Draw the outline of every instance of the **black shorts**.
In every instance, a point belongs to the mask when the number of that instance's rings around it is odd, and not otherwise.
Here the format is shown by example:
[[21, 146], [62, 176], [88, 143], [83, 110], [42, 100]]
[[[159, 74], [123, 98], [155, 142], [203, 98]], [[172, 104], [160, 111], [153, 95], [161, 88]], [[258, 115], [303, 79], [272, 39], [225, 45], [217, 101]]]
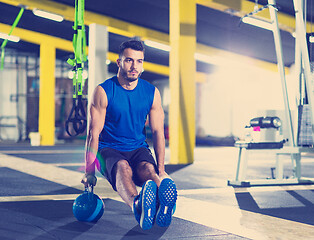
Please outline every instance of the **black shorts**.
[[157, 174], [158, 174], [158, 170], [156, 162], [152, 155], [151, 151], [144, 147], [131, 151], [120, 151], [115, 149], [109, 148], [104, 148], [99, 151], [100, 155], [99, 159], [100, 167], [100, 171], [106, 178], [112, 186], [112, 187], [116, 192], [116, 178], [114, 168], [116, 163], [121, 160], [126, 160], [129, 164], [132, 169], [133, 173], [133, 182], [138, 186], [142, 186], [139, 184], [142, 184], [138, 178], [136, 168], [139, 163], [145, 161], [153, 164], [155, 168]]

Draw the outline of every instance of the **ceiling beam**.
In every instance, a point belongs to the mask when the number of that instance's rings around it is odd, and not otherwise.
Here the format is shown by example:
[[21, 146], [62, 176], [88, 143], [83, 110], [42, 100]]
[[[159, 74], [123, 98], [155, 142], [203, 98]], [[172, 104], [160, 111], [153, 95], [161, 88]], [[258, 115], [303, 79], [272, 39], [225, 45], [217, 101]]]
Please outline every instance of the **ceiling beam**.
[[[85, 10], [85, 22], [87, 25], [94, 23], [107, 26], [109, 32], [124, 36], [131, 37], [139, 36], [144, 40], [149, 39], [168, 44], [169, 42], [169, 34], [143, 27], [110, 17]], [[74, 7], [48, 0], [0, 0], [0, 2], [15, 6], [24, 5], [30, 10], [37, 8], [62, 15], [67, 21], [74, 21]], [[279, 12], [278, 17], [280, 28], [291, 33], [295, 31], [295, 17], [284, 13]], [[230, 6], [226, 5], [227, 1], [222, 1], [223, 4], [218, 2], [222, 0], [195, 0], [197, 4], [201, 5], [224, 12], [230, 12]], [[234, 15], [241, 17], [254, 10], [255, 3], [245, 0], [238, 0], [240, 3], [240, 10], [233, 11]], [[264, 19], [270, 19], [268, 8], [255, 16]], [[307, 31], [311, 32], [311, 23], [307, 22]]]
[[[227, 62], [231, 64], [236, 64], [249, 66], [253, 66], [264, 69], [270, 71], [277, 72], [278, 70], [277, 64], [261, 60], [243, 55], [212, 47], [202, 44], [197, 44], [197, 48], [196, 52], [209, 57], [209, 59], [212, 58], [211, 63], [211, 64], [215, 65], [215, 61], [218, 66], [220, 62], [223, 65], [227, 65]], [[288, 75], [289, 71], [289, 68], [285, 67], [286, 72]]]
[[[149, 39], [157, 41], [165, 44], [169, 44], [169, 36], [168, 34], [153, 30], [113, 18], [88, 11], [85, 11], [85, 23], [88, 24], [95, 23], [107, 26], [109, 32], [129, 37], [139, 36], [142, 40]], [[62, 15], [67, 20], [74, 21], [74, 7], [47, 0], [0, 0], [2, 2], [11, 5], [18, 6], [22, 4], [31, 10], [37, 8]], [[254, 62], [258, 66], [273, 71], [277, 71], [277, 65], [272, 63], [237, 54], [212, 47], [198, 43], [195, 52], [209, 56], [218, 56], [232, 58], [237, 58], [250, 63]], [[38, 39], [48, 37], [48, 35], [40, 34], [41, 37], [37, 37], [38, 33], [31, 31], [25, 30], [25, 35], [22, 36], [15, 31], [22, 31], [17, 29], [13, 31], [23, 40], [37, 44]], [[224, 11], [230, 7], [221, 4], [217, 4], [217, 0], [194, 0], [199, 4], [219, 10]], [[159, 70], [155, 72], [164, 75], [166, 71], [168, 76], [169, 73], [169, 68], [167, 71], [164, 67], [169, 67], [152, 63], [151, 63], [149, 65]], [[66, 44], [61, 43], [56, 47], [59, 49], [72, 52], [74, 48], [68, 46], [72, 42], [64, 40]], [[241, 7], [243, 10], [253, 8], [253, 3], [247, 1], [241, 0]], [[64, 39], [56, 38], [60, 40], [55, 42], [58, 43]], [[294, 17], [290, 17], [290, 21], [294, 21]], [[3, 24], [0, 26], [0, 30], [2, 26], [8, 26]], [[147, 67], [144, 69], [149, 70]], [[8, 30], [4, 32], [10, 32]]]
[[[36, 32], [16, 27], [15, 29], [14, 27], [13, 35], [20, 37], [21, 40], [35, 44], [40, 45], [43, 43], [49, 42], [55, 48], [69, 52], [73, 52], [73, 46], [72, 41], [70, 41], [56, 37]], [[146, 71], [151, 72], [162, 75], [168, 76], [169, 74], [169, 67], [167, 66], [149, 62], [145, 61], [147, 62], [144, 62], [144, 67]], [[111, 62], [115, 62], [118, 58], [118, 54], [110, 52], [109, 51], [107, 57]], [[11, 28], [11, 26], [1, 23], [0, 24], [0, 32], [9, 32]], [[88, 46], [87, 48], [87, 53], [88, 51]]]
[[[69, 52], [73, 52], [73, 47], [72, 42], [64, 39], [44, 34], [33, 31], [15, 27], [12, 33], [12, 35], [20, 37], [20, 39], [26, 42], [28, 42], [39, 45], [48, 41], [55, 47], [61, 50], [67, 51]], [[11, 26], [6, 24], [0, 23], [0, 32], [8, 33], [11, 30]]]
[[[49, 42], [49, 44], [58, 49], [63, 50], [69, 52], [73, 52], [73, 46], [71, 41], [70, 41], [44, 34], [16, 27], [14, 30], [14, 35], [20, 37], [24, 41], [39, 45]], [[166, 76], [169, 76], [169, 67], [164, 65], [154, 63], [146, 61], [144, 61], [144, 67], [145, 71], [146, 71]], [[201, 72], [197, 72], [196, 77], [196, 82], [204, 82], [206, 79], [206, 73]], [[118, 53], [108, 52], [107, 59], [114, 63], [115, 63], [118, 58]], [[0, 32], [10, 32], [11, 26], [4, 24], [0, 23]], [[88, 52], [88, 46], [87, 48], [87, 54]]]
[[[221, 11], [226, 13], [227, 12], [239, 17], [242, 17], [251, 12], [254, 10], [255, 3], [245, 0], [237, 0], [240, 1], [240, 9], [235, 10], [233, 9], [235, 11], [230, 11], [230, 7], [226, 3], [229, 1], [213, 0], [194, 0], [198, 3], [197, 4]], [[295, 31], [295, 17], [288, 14], [283, 13], [279, 11], [277, 15], [278, 15], [279, 27], [283, 30], [292, 33]], [[265, 9], [257, 14], [255, 16], [264, 20], [270, 20], [269, 10]], [[312, 23], [308, 21], [306, 26], [307, 32], [311, 32], [311, 27]], [[262, 4], [257, 6], [262, 7]]]
[[[169, 43], [169, 38], [168, 34], [153, 30], [123, 21], [110, 17], [92, 12], [86, 10], [84, 18], [86, 26], [87, 25], [94, 23], [107, 26], [109, 32], [124, 36], [131, 37], [137, 36], [146, 39], [150, 39], [159, 41], [165, 43]], [[75, 11], [74, 7], [48, 0], [0, 0], [2, 2], [6, 4], [17, 6], [22, 5], [26, 6], [26, 9], [31, 10], [35, 8], [58, 14], [63, 16], [66, 20], [74, 22]]]

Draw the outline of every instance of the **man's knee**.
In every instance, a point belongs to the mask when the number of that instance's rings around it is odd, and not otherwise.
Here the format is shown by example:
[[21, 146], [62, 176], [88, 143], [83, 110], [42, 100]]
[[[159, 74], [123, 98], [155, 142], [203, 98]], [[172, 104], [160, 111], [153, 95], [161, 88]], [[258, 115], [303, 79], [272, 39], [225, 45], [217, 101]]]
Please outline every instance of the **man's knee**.
[[131, 175], [132, 177], [132, 170], [128, 162], [129, 161], [123, 160], [121, 160], [117, 162], [116, 165], [116, 170], [117, 174], [118, 172], [124, 174], [122, 175], [128, 174], [126, 175]]
[[152, 175], [152, 174], [156, 174], [156, 172], [155, 168], [153, 164], [149, 162], [144, 161], [140, 163], [139, 162], [137, 169], [137, 173], [139, 174], [144, 173]]

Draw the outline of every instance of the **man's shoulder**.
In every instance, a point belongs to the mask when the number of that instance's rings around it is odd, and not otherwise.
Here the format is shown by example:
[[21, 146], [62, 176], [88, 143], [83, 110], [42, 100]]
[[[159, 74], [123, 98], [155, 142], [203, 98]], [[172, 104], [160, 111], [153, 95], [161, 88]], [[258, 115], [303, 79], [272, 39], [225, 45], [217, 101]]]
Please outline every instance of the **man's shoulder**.
[[114, 76], [112, 77], [107, 79], [103, 82], [100, 84], [98, 85], [101, 86], [105, 91], [106, 89], [106, 88], [114, 86], [112, 85], [115, 84], [116, 80], [115, 82], [116, 76]]
[[107, 79], [101, 84], [106, 84], [107, 82], [107, 84], [111, 83], [111, 84], [115, 82], [116, 82], [117, 76], [113, 76], [113, 77]]
[[153, 89], [155, 89], [155, 86], [151, 83], [141, 78], [137, 79], [140, 81], [138, 82], [142, 82], [140, 83], [146, 87]]

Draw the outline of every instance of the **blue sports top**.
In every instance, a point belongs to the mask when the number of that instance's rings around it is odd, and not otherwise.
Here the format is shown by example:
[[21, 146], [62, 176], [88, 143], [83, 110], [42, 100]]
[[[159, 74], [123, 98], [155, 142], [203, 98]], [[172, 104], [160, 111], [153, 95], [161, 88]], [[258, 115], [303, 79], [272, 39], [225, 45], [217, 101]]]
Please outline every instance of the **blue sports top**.
[[99, 137], [99, 150], [108, 147], [122, 151], [131, 151], [143, 147], [149, 148], [146, 142], [145, 123], [154, 99], [155, 87], [151, 84], [144, 80], [139, 78], [137, 85], [133, 90], [127, 90], [120, 85], [120, 84], [116, 75], [100, 84], [101, 87], [105, 90], [108, 101], [104, 127]]

